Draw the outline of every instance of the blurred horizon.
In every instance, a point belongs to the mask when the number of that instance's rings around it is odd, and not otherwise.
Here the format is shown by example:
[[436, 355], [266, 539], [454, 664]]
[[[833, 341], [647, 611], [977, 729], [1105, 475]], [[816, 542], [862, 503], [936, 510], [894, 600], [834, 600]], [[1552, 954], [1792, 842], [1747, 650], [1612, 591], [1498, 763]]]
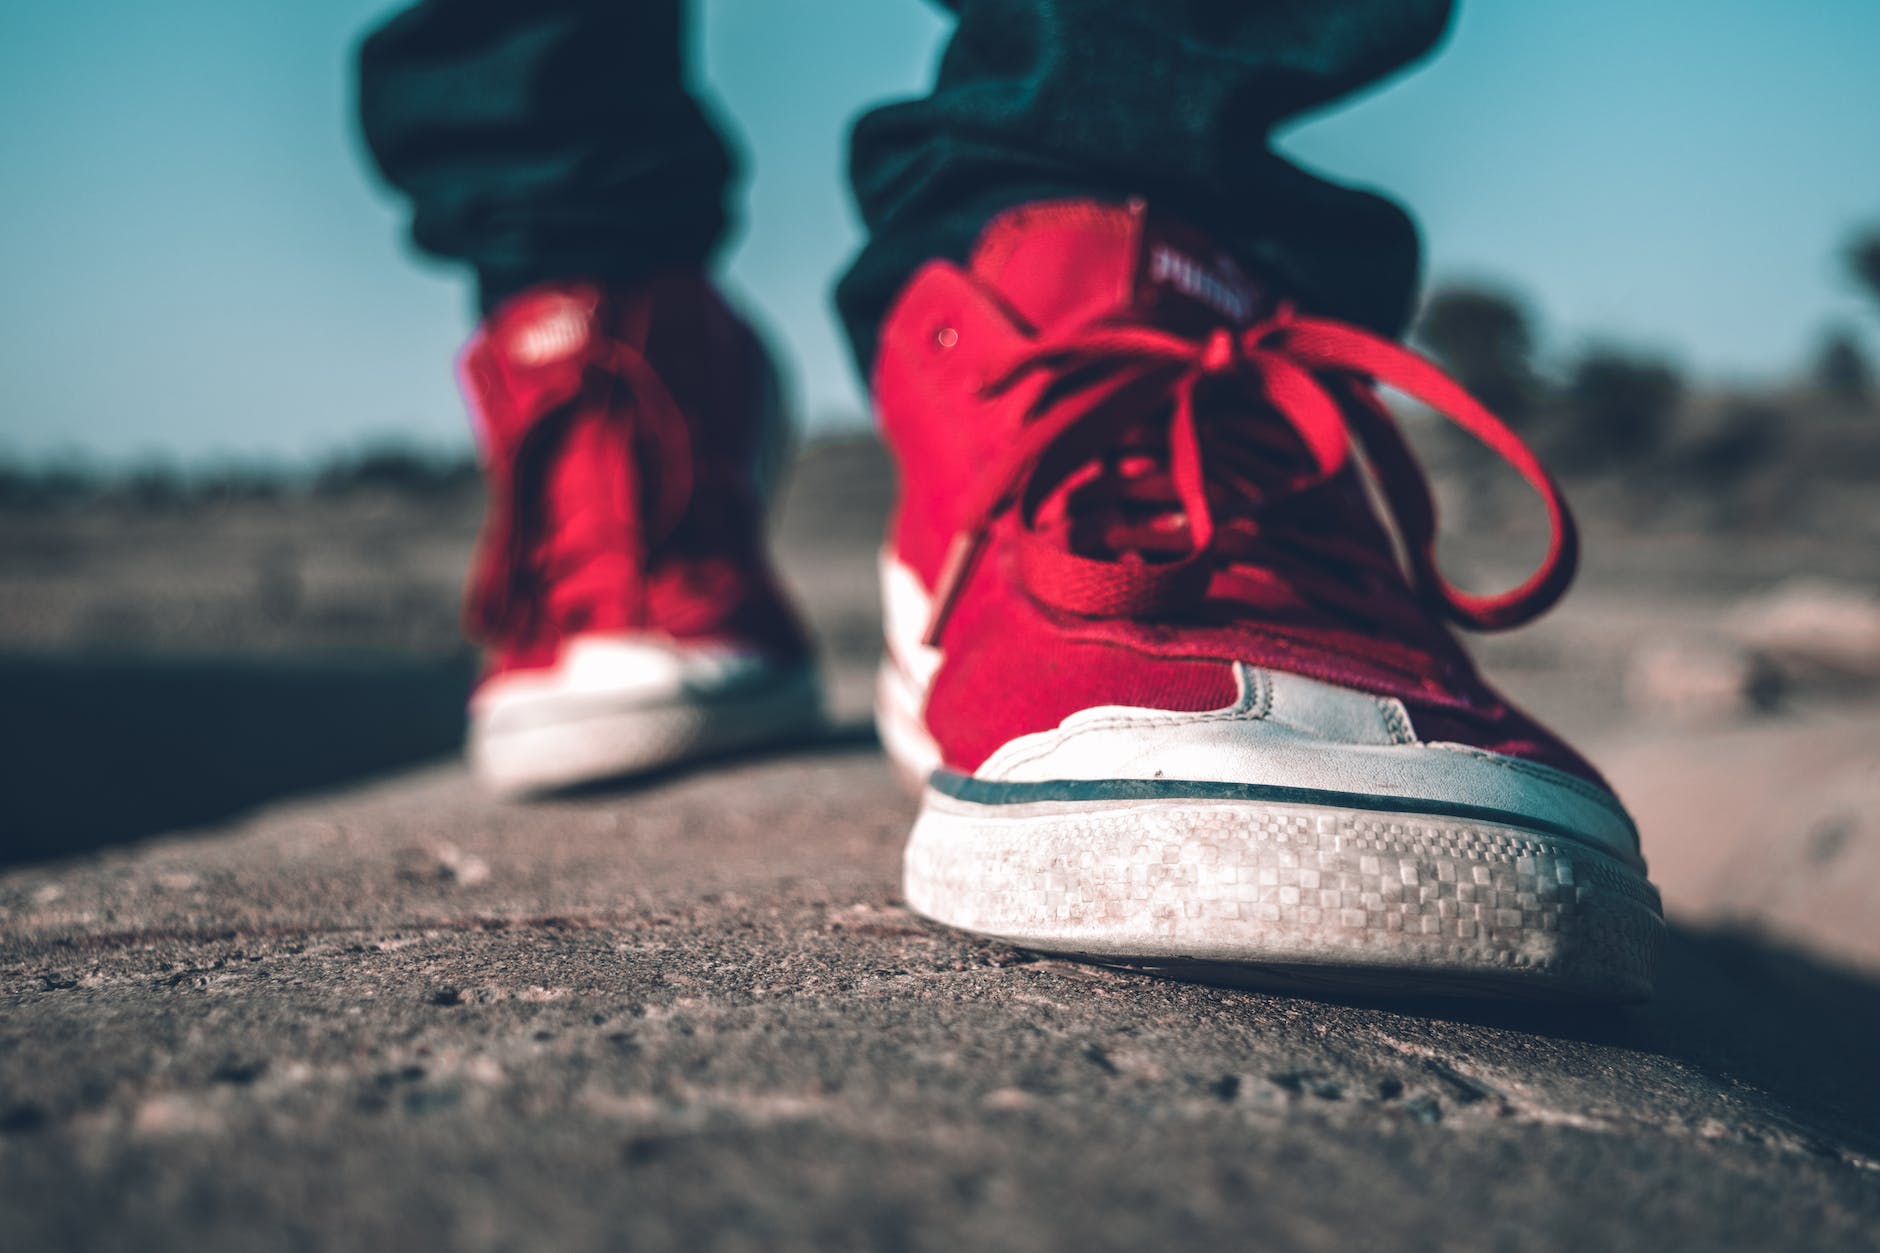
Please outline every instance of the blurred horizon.
[[[377, 0], [282, 8], [187, 0], [153, 10], [124, 0], [81, 6], [15, 6], [0, 18], [0, 148], [9, 171], [9, 231], [0, 234], [0, 327], [7, 344], [0, 457], [105, 461], [303, 460], [388, 439], [429, 448], [468, 444], [449, 366], [470, 324], [468, 285], [452, 268], [417, 260], [404, 243], [402, 207], [371, 179], [351, 115], [351, 53], [361, 33], [392, 10]], [[1280, 147], [1314, 168], [1398, 196], [1422, 221], [1432, 282], [1481, 281], [1518, 292], [1539, 316], [1544, 357], [1607, 341], [1666, 356], [1706, 384], [1772, 384], [1801, 375], [1827, 328], [1846, 323], [1871, 354], [1880, 343], [1874, 315], [1842, 271], [1840, 250], [1857, 229], [1880, 220], [1880, 170], [1869, 157], [1880, 94], [1870, 55], [1880, 44], [1880, 7], [1839, 0], [1786, 8], [1737, 0], [1588, 1], [1571, 7], [1465, 3], [1449, 41], [1434, 59], [1376, 91], [1288, 130]], [[842, 169], [848, 121], [866, 104], [923, 90], [949, 24], [918, 0], [816, 0], [801, 6], [708, 0], [695, 18], [702, 85], [748, 157], [744, 226], [727, 255], [730, 285], [789, 352], [800, 405], [814, 431], [830, 431], [864, 413], [860, 390], [829, 311], [828, 286], [858, 239]]]

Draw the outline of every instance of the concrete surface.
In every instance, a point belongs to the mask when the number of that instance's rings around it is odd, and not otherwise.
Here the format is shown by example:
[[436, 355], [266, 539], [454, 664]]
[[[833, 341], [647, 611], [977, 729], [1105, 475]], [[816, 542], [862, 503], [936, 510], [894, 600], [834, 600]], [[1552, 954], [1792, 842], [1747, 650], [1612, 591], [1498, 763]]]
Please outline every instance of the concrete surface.
[[[1623, 639], [1707, 610], [1701, 600], [1589, 589], [1589, 606], [1488, 652], [1516, 689], [1586, 738], [1641, 809], [1676, 921], [1656, 1002], [1599, 1014], [1451, 1003], [1339, 1004], [1179, 983], [1045, 959], [938, 930], [897, 904], [895, 863], [912, 806], [891, 780], [862, 718], [874, 625], [867, 592], [882, 490], [868, 454], [827, 458], [785, 524], [789, 564], [826, 637], [844, 727], [826, 743], [532, 806], [487, 802], [449, 762], [272, 804], [139, 844], [117, 827], [53, 858], [32, 849], [0, 876], [0, 1248], [35, 1249], [1127, 1249], [1872, 1249], [1880, 1246], [1880, 983], [1873, 940], [1875, 719], [1867, 705], [1713, 730], [1653, 731], [1615, 716]], [[91, 706], [91, 777], [14, 770], [8, 787], [82, 807], [115, 787], [114, 753], [166, 751], [160, 728], [106, 750], [119, 716]], [[246, 774], [264, 754], [233, 707], [237, 736], [191, 728], [169, 766], [210, 787], [224, 759]], [[358, 734], [340, 710], [313, 716], [286, 738], [297, 754]], [[0, 712], [24, 755], [52, 694]], [[306, 707], [265, 686], [278, 722]]]

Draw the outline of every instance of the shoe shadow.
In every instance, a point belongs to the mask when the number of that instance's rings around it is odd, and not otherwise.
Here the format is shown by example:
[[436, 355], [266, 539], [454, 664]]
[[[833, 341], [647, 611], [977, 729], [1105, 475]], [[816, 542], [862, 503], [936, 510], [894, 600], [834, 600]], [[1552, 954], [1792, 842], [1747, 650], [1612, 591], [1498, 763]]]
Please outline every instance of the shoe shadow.
[[474, 671], [470, 660], [376, 656], [312, 658], [288, 661], [25, 655], [0, 655], [0, 756], [7, 784], [0, 788], [0, 865], [68, 856], [176, 829], [218, 821], [274, 799], [358, 779], [455, 753], [463, 743], [465, 700]]
[[1880, 980], [1741, 930], [1700, 930], [1672, 926], [1654, 1000], [1621, 1016], [1613, 1042], [1681, 1060], [1715, 1075], [1747, 1083], [1807, 1112], [1811, 1123], [1872, 1156], [1880, 1155], [1880, 1079], [1876, 1079], [1875, 1042], [1880, 1040]]
[[1360, 1008], [1644, 1052], [1685, 1063], [1727, 1083], [1747, 1085], [1776, 1099], [1810, 1131], [1872, 1157], [1880, 1157], [1880, 1079], [1876, 1078], [1875, 1041], [1880, 1039], [1880, 979], [1741, 929], [1708, 929], [1670, 924], [1652, 999], [1642, 1004], [1527, 1003], [1428, 995], [1391, 996], [1309, 993], [1314, 999]]
[[1696, 928], [1674, 924], [1669, 929], [1653, 999], [1641, 1005], [1590, 1013], [1563, 1008], [1486, 1010], [1461, 1017], [1486, 1024], [1648, 1052], [1689, 1064], [1723, 1080], [1749, 1085], [1781, 1100], [1812, 1128], [1872, 1156], [1880, 1154], [1880, 1079], [1876, 1078], [1874, 1043], [1880, 1039], [1880, 980], [1744, 930]]

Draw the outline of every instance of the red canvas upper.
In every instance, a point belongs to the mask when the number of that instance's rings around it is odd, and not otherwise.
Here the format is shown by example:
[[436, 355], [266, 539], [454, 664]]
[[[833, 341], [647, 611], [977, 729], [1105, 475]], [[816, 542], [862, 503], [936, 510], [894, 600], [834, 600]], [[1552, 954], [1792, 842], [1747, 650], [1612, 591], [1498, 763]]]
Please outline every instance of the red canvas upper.
[[806, 653], [805, 637], [770, 572], [761, 539], [762, 504], [758, 462], [774, 416], [774, 381], [761, 344], [704, 279], [673, 273], [624, 289], [577, 282], [542, 285], [517, 295], [492, 313], [461, 355], [460, 372], [476, 428], [491, 499], [466, 606], [467, 630], [491, 649], [491, 672], [551, 665], [565, 639], [580, 633], [648, 632], [678, 640], [739, 643], [787, 660]]
[[[1154, 218], [1143, 206], [1056, 201], [1012, 210], [989, 225], [967, 267], [936, 261], [915, 274], [885, 321], [873, 384], [878, 413], [902, 472], [902, 497], [890, 544], [936, 599], [926, 641], [943, 650], [924, 716], [948, 766], [971, 771], [1001, 745], [1096, 704], [1201, 711], [1233, 703], [1233, 661], [1287, 671], [1403, 700], [1421, 736], [1534, 760], [1598, 781], [1580, 755], [1500, 698], [1481, 679], [1449, 628], [1499, 629], [1525, 622], [1557, 601], [1572, 576], [1577, 550], [1572, 518], [1553, 480], [1512, 433], [1427, 360], [1370, 333], [1293, 306], [1193, 230]], [[1556, 540], [1544, 565], [1520, 587], [1493, 597], [1468, 596], [1447, 584], [1434, 565], [1435, 511], [1426, 482], [1373, 385], [1411, 393], [1497, 450], [1539, 491]], [[1358, 470], [1359, 453], [1392, 517], [1388, 526], [1374, 510]]]

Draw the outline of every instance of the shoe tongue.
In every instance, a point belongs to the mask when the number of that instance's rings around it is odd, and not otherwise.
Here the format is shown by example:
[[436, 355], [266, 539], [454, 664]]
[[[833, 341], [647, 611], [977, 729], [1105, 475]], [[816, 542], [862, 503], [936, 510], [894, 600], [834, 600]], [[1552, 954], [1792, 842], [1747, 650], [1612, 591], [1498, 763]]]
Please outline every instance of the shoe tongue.
[[485, 320], [459, 360], [459, 369], [469, 403], [475, 431], [489, 463], [506, 462], [529, 430], [578, 394], [598, 334], [601, 298], [598, 289], [581, 283], [535, 287], [511, 298]]
[[982, 234], [969, 266], [974, 275], [996, 289], [1013, 310], [1038, 330], [1061, 327], [1119, 314], [1197, 336], [1222, 325], [1245, 325], [1270, 312], [1276, 300], [1268, 287], [1250, 277], [1228, 253], [1197, 229], [1156, 212], [1139, 200], [1123, 204], [1083, 201], [1038, 202], [1010, 210], [994, 219]]

